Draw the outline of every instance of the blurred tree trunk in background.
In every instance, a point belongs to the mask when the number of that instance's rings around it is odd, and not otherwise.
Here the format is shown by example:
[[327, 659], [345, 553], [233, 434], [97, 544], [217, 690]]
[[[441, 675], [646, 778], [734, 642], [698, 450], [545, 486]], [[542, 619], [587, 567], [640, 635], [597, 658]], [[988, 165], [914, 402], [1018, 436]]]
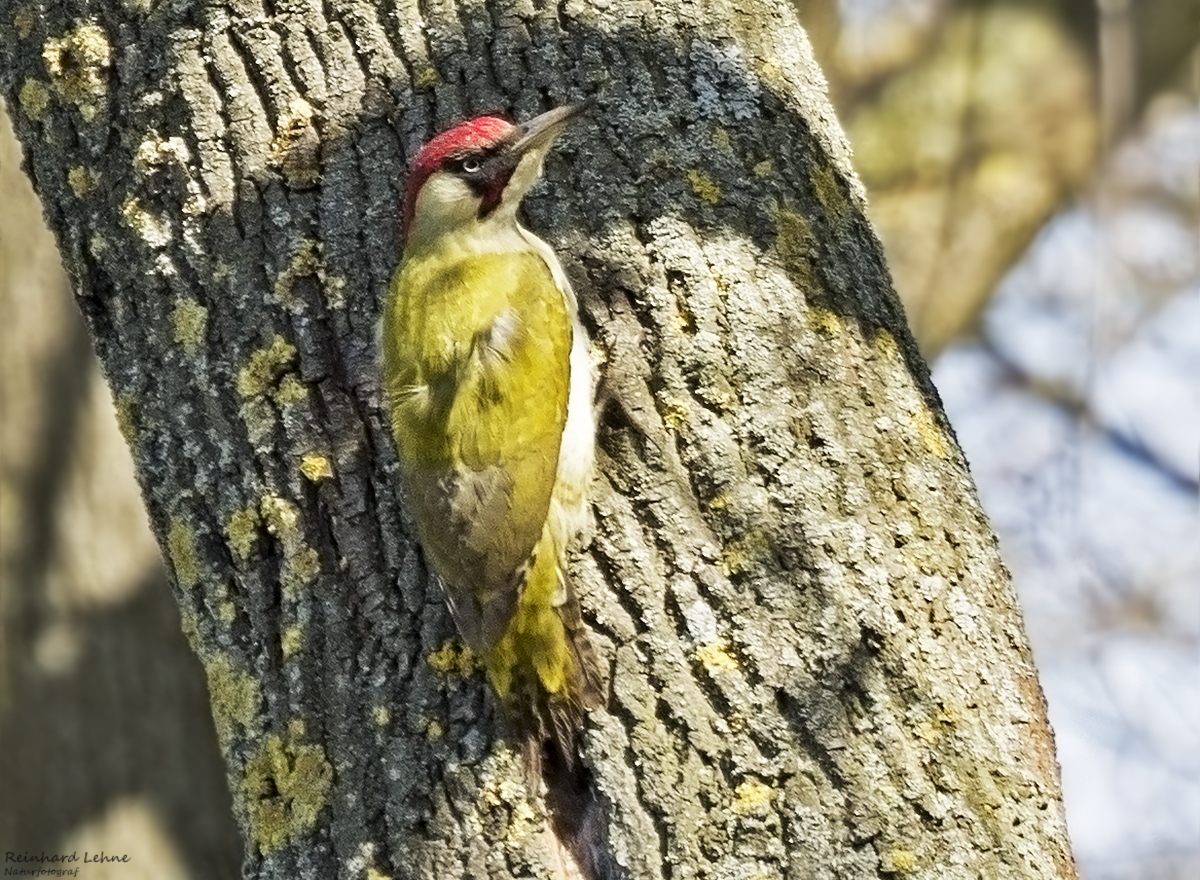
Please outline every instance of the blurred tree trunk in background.
[[[889, 14], [849, 19], [832, 33], [823, 58], [840, 114], [855, 152], [855, 165], [870, 195], [869, 213], [881, 239], [913, 332], [925, 356], [931, 361], [953, 340], [970, 331], [1000, 278], [1048, 218], [1085, 184], [1094, 166], [1097, 129], [1094, 76], [1084, 43], [1073, 38], [1069, 27], [1038, 3], [930, 3], [892, 6]], [[801, 9], [823, 23], [829, 20], [823, 0], [803, 0]]]
[[1124, 134], [1142, 106], [1168, 82], [1178, 78], [1195, 43], [1200, 0], [920, 0], [914, 3], [846, 3], [847, 14], [839, 17], [837, 0], [794, 0], [804, 25], [823, 38], [814, 42], [836, 106], [855, 151], [855, 165], [870, 195], [870, 211], [922, 353], [931, 361], [953, 340], [970, 333], [997, 283], [1047, 220], [1064, 204], [1080, 196], [1094, 173], [1100, 145]]
[[114, 396], [192, 646], [205, 666], [214, 718], [254, 878], [555, 876], [540, 800], [526, 798], [519, 764], [459, 650], [443, 602], [406, 533], [374, 371], [374, 321], [396, 254], [396, 219], [403, 162], [434, 129], [486, 108], [509, 107], [520, 117], [596, 93], [599, 102], [549, 161], [549, 185], [527, 205], [531, 224], [564, 255], [604, 366], [595, 534], [573, 569], [611, 679], [610, 711], [594, 713], [584, 754], [603, 816], [590, 835], [609, 876], [883, 877], [927, 871], [946, 877], [1073, 877], [1050, 733], [1012, 589], [956, 444], [895, 297], [808, 44], [785, 5], [764, 1], [730, 6], [569, 4], [558, 9], [494, 2], [396, 10], [348, 0], [261, 8], [90, 3], [87, 14], [5, 8], [20, 38], [5, 49], [2, 85]]
[[237, 875], [241, 846], [232, 817], [201, 673], [185, 641], [133, 474], [129, 451], [119, 433], [113, 409], [36, 198], [18, 166], [20, 157], [4, 108], [0, 107], [0, 496], [0, 806], [0, 851], [49, 853], [76, 848], [130, 855], [130, 864], [87, 868], [87, 877], [126, 880], [222, 880]]

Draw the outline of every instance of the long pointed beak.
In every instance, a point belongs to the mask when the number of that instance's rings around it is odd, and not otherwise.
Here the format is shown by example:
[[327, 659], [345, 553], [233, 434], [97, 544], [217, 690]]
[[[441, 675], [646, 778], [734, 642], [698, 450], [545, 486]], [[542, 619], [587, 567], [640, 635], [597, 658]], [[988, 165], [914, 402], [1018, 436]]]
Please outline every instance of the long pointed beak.
[[559, 107], [538, 116], [521, 126], [521, 135], [511, 148], [512, 155], [521, 156], [531, 152], [539, 152], [544, 154], [570, 121], [591, 105], [591, 101], [585, 101], [578, 104]]

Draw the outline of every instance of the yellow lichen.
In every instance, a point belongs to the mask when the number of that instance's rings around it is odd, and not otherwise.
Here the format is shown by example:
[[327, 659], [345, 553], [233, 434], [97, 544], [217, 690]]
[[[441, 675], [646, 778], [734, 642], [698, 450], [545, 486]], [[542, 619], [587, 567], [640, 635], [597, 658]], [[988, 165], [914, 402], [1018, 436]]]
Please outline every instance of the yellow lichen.
[[844, 329], [842, 320], [837, 314], [827, 309], [817, 306], [812, 306], [807, 312], [806, 316], [808, 324], [812, 329], [832, 338], [840, 335]]
[[897, 344], [894, 338], [888, 331], [880, 329], [873, 335], [872, 340], [876, 351], [886, 360], [890, 361], [895, 360], [899, 352]]
[[732, 141], [728, 130], [722, 127], [718, 126], [712, 131], [712, 140], [715, 147], [722, 152], [728, 154], [733, 154]]
[[57, 93], [66, 101], [76, 106], [84, 120], [89, 122], [94, 119], [107, 92], [108, 70], [111, 64], [111, 46], [103, 29], [94, 23], [88, 22], [56, 39], [47, 40], [43, 48], [43, 59]]
[[770, 806], [774, 793], [771, 787], [758, 780], [749, 779], [739, 784], [735, 790], [734, 795], [733, 807], [736, 812], [743, 813], [762, 813]]
[[441, 723], [436, 719], [432, 719], [427, 724], [425, 732], [427, 739], [434, 741], [441, 739], [445, 734], [445, 729]]
[[316, 550], [305, 545], [296, 555], [295, 562], [295, 573], [298, 581], [305, 585], [311, 583], [319, 573], [320, 569], [319, 555]]
[[488, 807], [498, 807], [502, 804], [514, 802], [521, 794], [521, 786], [509, 779], [497, 778], [489, 774], [484, 784], [484, 789], [480, 792], [482, 802], [486, 803]]
[[414, 88], [421, 90], [427, 90], [433, 88], [440, 80], [440, 75], [434, 66], [423, 66], [416, 71], [413, 81]]
[[26, 39], [31, 35], [39, 20], [39, 17], [36, 11], [28, 7], [23, 7], [15, 13], [13, 20], [14, 29], [22, 39]]
[[941, 458], [946, 458], [949, 454], [949, 446], [944, 433], [926, 405], [923, 403], [911, 413], [913, 426], [926, 449], [931, 453]]
[[288, 266], [278, 277], [274, 286], [274, 299], [284, 306], [291, 306], [296, 302], [295, 289], [300, 278], [315, 277], [320, 281], [322, 273], [320, 244], [312, 239], [305, 239], [298, 245]]
[[98, 180], [98, 175], [86, 166], [77, 165], [70, 168], [67, 175], [68, 184], [76, 198], [81, 198], [95, 190]]
[[[306, 544], [300, 526], [300, 510], [289, 500], [267, 493], [259, 503], [259, 514], [266, 523], [266, 530], [276, 537], [283, 548], [283, 566], [280, 572], [280, 584], [284, 597], [291, 599], [298, 597], [301, 588], [310, 585], [320, 573], [320, 555]], [[251, 523], [251, 509], [245, 511], [245, 523]], [[229, 531], [230, 542], [234, 540], [234, 533]]]
[[736, 659], [731, 655], [724, 644], [720, 642], [711, 642], [700, 646], [695, 652], [696, 659], [710, 672], [718, 670], [735, 670], [739, 667]]
[[144, 207], [138, 198], [129, 195], [121, 206], [121, 218], [125, 225], [131, 229], [147, 243], [153, 247], [164, 247], [171, 239], [169, 222], [157, 217]]
[[811, 263], [811, 255], [815, 246], [815, 240], [808, 222], [803, 216], [786, 208], [777, 206], [774, 210], [774, 216], [776, 232], [776, 251], [793, 280], [802, 291], [813, 292], [819, 289], [817, 277]]
[[34, 121], [40, 121], [49, 105], [51, 93], [45, 84], [38, 80], [26, 78], [18, 94], [18, 100], [25, 114]]
[[216, 608], [216, 617], [222, 624], [229, 625], [237, 618], [237, 606], [232, 600], [224, 599], [219, 602]]
[[292, 840], [305, 834], [315, 826], [318, 815], [327, 802], [333, 783], [333, 770], [320, 745], [303, 743], [289, 731], [286, 737], [275, 734], [268, 735], [245, 765], [241, 788], [252, 837], [263, 855], [269, 854]]
[[427, 661], [434, 670], [447, 675], [456, 673], [462, 675], [469, 675], [475, 666], [475, 657], [470, 648], [452, 640], [444, 643], [428, 655]]
[[836, 174], [831, 166], [822, 166], [815, 171], [810, 180], [815, 190], [818, 199], [832, 220], [839, 222], [845, 219], [848, 212], [848, 205], [842, 193]]
[[728, 576], [744, 573], [764, 564], [772, 553], [772, 539], [768, 533], [760, 530], [753, 530], [727, 543], [722, 549], [720, 557], [720, 564], [723, 572]]
[[941, 738], [942, 732], [939, 726], [934, 724], [927, 719], [918, 723], [913, 729], [914, 735], [923, 742], [930, 743], [935, 742]]
[[543, 822], [542, 817], [534, 811], [533, 807], [528, 797], [522, 797], [516, 801], [511, 810], [509, 823], [506, 832], [506, 840], [511, 847], [519, 846], [521, 842], [529, 839], [533, 834], [537, 833]]
[[136, 398], [130, 393], [119, 393], [114, 396], [114, 405], [117, 424], [119, 430], [127, 445], [133, 448], [135, 444], [137, 434], [136, 413]]
[[286, 341], [281, 335], [276, 335], [269, 346], [253, 352], [245, 366], [239, 371], [236, 382], [236, 388], [239, 395], [244, 398], [251, 398], [265, 396], [274, 388], [275, 384], [297, 357], [297, 349]]
[[756, 57], [758, 72], [761, 78], [777, 91], [790, 91], [789, 87], [785, 77], [782, 63], [776, 55], [766, 55], [761, 57]]
[[317, 551], [305, 543], [300, 525], [300, 512], [292, 502], [268, 493], [260, 501], [260, 512], [267, 525], [268, 531], [278, 539], [283, 549], [284, 558], [280, 578], [280, 585], [285, 596], [293, 599], [299, 595], [301, 589], [314, 581], [320, 572], [320, 559]]
[[172, 314], [173, 332], [174, 341], [182, 346], [187, 353], [193, 354], [200, 350], [204, 344], [207, 330], [209, 310], [194, 299], [184, 298], [177, 302]]
[[311, 186], [317, 181], [320, 173], [320, 140], [315, 124], [316, 113], [311, 105], [302, 98], [294, 98], [287, 111], [278, 121], [277, 133], [271, 145], [270, 163], [281, 170], [288, 185], [299, 188]]
[[501, 844], [509, 851], [518, 851], [528, 844], [531, 838], [544, 829], [545, 816], [534, 809], [529, 790], [519, 781], [523, 777], [517, 769], [516, 755], [507, 750], [497, 760], [489, 761], [482, 771], [478, 808], [492, 821], [503, 828], [504, 838]]
[[189, 608], [182, 608], [180, 612], [180, 628], [192, 650], [197, 654], [201, 653], [202, 647], [200, 643], [199, 621], [194, 611]]
[[331, 309], [340, 309], [345, 307], [346, 301], [345, 292], [348, 286], [345, 277], [327, 274], [324, 280], [323, 289], [327, 306]]
[[932, 743], [938, 741], [948, 732], [953, 732], [953, 726], [959, 719], [957, 713], [950, 709], [943, 708], [931, 719], [926, 719], [917, 723], [914, 728], [914, 733], [917, 738], [927, 743]]
[[884, 869], [896, 873], [909, 873], [915, 870], [917, 864], [916, 853], [906, 849], [898, 848], [890, 851], [885, 857]]
[[290, 102], [287, 113], [279, 119], [278, 126], [280, 133], [277, 138], [282, 137], [289, 131], [294, 132], [298, 126], [302, 126], [312, 121], [315, 117], [315, 109], [303, 98], [296, 97]]
[[246, 507], [234, 511], [226, 525], [226, 533], [230, 545], [240, 560], [247, 560], [253, 549], [258, 537], [258, 531], [261, 521], [258, 512], [252, 507]]
[[320, 566], [319, 555], [315, 549], [301, 543], [296, 551], [287, 553], [280, 577], [280, 584], [285, 596], [294, 598], [298, 596], [302, 588], [313, 583], [320, 572]]
[[332, 478], [333, 474], [332, 466], [328, 458], [312, 451], [302, 456], [300, 466], [301, 473], [311, 482], [316, 483], [322, 480]]
[[367, 868], [366, 880], [393, 880], [390, 876], [379, 871], [373, 867]]
[[688, 178], [693, 192], [697, 198], [714, 205], [720, 201], [722, 195], [720, 187], [704, 172], [698, 169], [688, 171]]
[[265, 494], [260, 502], [260, 510], [270, 532], [285, 543], [299, 535], [299, 523], [300, 517], [298, 508], [292, 502], [272, 494]]
[[375, 704], [371, 710], [372, 722], [379, 727], [385, 727], [391, 723], [392, 717], [392, 712], [390, 707], [384, 704]]
[[678, 402], [664, 403], [660, 407], [661, 416], [666, 430], [675, 431], [687, 423], [690, 417], [690, 410], [686, 403]]
[[770, 176], [773, 170], [773, 162], [767, 158], [754, 165], [752, 170], [754, 175], [761, 179]]
[[136, 228], [142, 215], [147, 213], [138, 199], [134, 196], [130, 196], [125, 199], [120, 210], [123, 222], [128, 226], [132, 228]]
[[181, 587], [188, 588], [195, 587], [199, 581], [200, 575], [199, 563], [191, 527], [180, 517], [171, 517], [167, 538], [168, 555], [178, 583]]
[[815, 240], [807, 219], [798, 213], [783, 207], [776, 207], [774, 214], [777, 237], [776, 248], [785, 259], [799, 257], [808, 259]]
[[285, 406], [302, 402], [308, 399], [308, 389], [295, 373], [288, 373], [282, 377], [273, 395], [274, 400], [281, 406]]
[[281, 650], [283, 658], [291, 658], [300, 652], [303, 644], [303, 628], [298, 624], [291, 624], [285, 628], [281, 636]]
[[252, 675], [235, 667], [227, 655], [218, 653], [205, 663], [205, 668], [214, 723], [223, 750], [227, 750], [238, 733], [250, 731], [254, 728], [261, 702], [258, 684]]
[[134, 155], [134, 167], [140, 174], [148, 174], [160, 167], [173, 162], [185, 165], [190, 156], [186, 143], [181, 137], [176, 136], [165, 139], [159, 137], [157, 133], [151, 133], [139, 146]]

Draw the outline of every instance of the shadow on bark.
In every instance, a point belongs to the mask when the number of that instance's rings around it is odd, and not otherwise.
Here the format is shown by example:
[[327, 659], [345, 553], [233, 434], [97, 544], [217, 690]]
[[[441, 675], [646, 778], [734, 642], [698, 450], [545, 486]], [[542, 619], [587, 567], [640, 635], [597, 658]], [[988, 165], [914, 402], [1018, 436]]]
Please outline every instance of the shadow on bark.
[[[164, 824], [191, 879], [222, 880], [240, 875], [241, 842], [230, 811], [223, 765], [216, 744], [203, 676], [179, 629], [178, 612], [161, 570], [149, 571], [132, 600], [77, 619], [84, 647], [71, 669], [57, 676], [34, 672], [28, 663], [14, 666], [8, 704], [0, 722], [0, 778], [4, 779], [9, 818], [6, 838], [11, 848], [26, 852], [57, 852], [69, 834], [100, 816], [114, 802], [125, 797], [143, 798]], [[31, 593], [37, 581], [25, 580], [22, 589]]]

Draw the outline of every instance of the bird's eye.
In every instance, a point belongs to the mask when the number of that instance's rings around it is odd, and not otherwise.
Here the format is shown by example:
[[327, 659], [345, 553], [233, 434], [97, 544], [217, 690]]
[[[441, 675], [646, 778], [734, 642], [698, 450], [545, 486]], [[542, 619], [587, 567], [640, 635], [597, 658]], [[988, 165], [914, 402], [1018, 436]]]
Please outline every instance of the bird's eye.
[[473, 157], [469, 157], [462, 160], [461, 165], [462, 170], [466, 173], [471, 174], [479, 172], [482, 168], [482, 162], [477, 158]]

